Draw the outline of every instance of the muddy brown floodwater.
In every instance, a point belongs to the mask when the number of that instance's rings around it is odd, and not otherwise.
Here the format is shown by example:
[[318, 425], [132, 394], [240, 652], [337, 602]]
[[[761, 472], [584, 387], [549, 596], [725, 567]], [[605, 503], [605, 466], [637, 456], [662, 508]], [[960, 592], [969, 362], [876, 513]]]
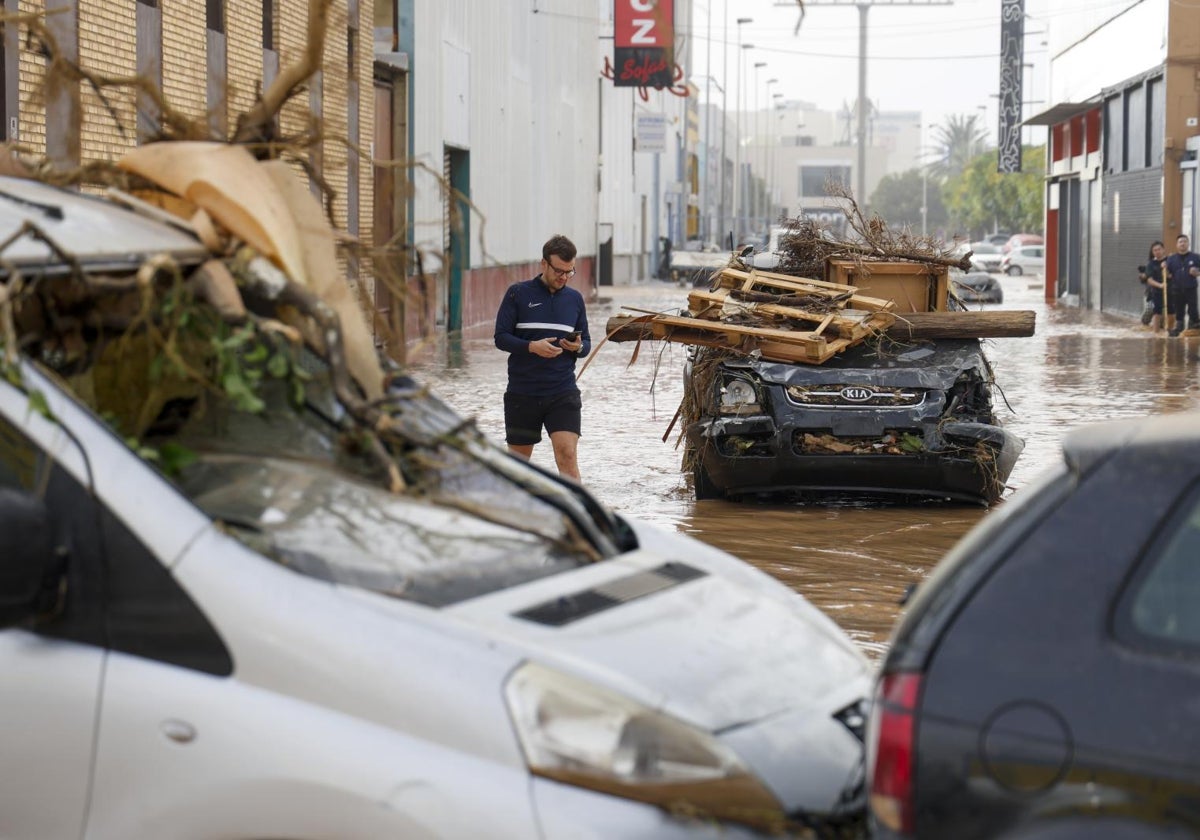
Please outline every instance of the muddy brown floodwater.
[[[794, 588], [838, 622], [874, 658], [884, 649], [905, 588], [923, 579], [942, 555], [986, 513], [982, 508], [955, 506], [826, 507], [694, 500], [681, 468], [676, 428], [667, 442], [662, 441], [681, 399], [685, 347], [645, 342], [634, 360], [632, 344], [607, 343], [596, 351], [579, 381], [584, 401], [584, 425], [579, 457], [584, 484], [613, 509], [681, 531], [745, 559]], [[1091, 421], [1194, 409], [1200, 401], [1199, 340], [1155, 337], [1133, 321], [1043, 303], [1040, 279], [1004, 276], [1005, 303], [999, 308], [1036, 310], [1037, 326], [1034, 338], [992, 339], [985, 343], [996, 372], [998, 415], [1027, 445], [1010, 478], [1006, 498], [1058, 458], [1061, 437], [1072, 427]], [[480, 338], [447, 339], [418, 353], [412, 369], [462, 414], [474, 416], [486, 435], [503, 442], [502, 397], [506, 381], [506, 355], [494, 348], [488, 329]], [[594, 346], [600, 341], [607, 318], [623, 309], [677, 312], [686, 305], [686, 288], [654, 282], [644, 285], [605, 287], [588, 311]], [[548, 439], [535, 449], [534, 461], [554, 469]]]

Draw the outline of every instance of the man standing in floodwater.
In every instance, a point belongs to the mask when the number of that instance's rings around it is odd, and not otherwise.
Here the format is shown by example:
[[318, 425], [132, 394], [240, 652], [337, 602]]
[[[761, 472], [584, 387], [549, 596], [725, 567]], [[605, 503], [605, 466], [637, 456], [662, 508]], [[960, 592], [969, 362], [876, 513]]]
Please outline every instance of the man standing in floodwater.
[[554, 235], [543, 246], [540, 274], [532, 279], [511, 285], [503, 297], [496, 318], [494, 337], [496, 347], [508, 353], [508, 385], [504, 396], [506, 440], [510, 451], [528, 460], [535, 445], [540, 442], [543, 426], [549, 435], [559, 473], [580, 482], [576, 450], [581, 432], [581, 395], [575, 381], [576, 360], [589, 354], [591, 345], [583, 296], [567, 283], [575, 274], [576, 246], [564, 235]]
[[1190, 241], [1188, 236], [1181, 234], [1176, 239], [1176, 252], [1167, 258], [1166, 265], [1169, 278], [1169, 287], [1175, 303], [1174, 312], [1176, 319], [1175, 327], [1169, 334], [1177, 337], [1185, 328], [1185, 310], [1187, 317], [1186, 329], [1195, 329], [1200, 327], [1200, 315], [1197, 311], [1198, 303], [1198, 276], [1200, 276], [1200, 255], [1190, 251]]

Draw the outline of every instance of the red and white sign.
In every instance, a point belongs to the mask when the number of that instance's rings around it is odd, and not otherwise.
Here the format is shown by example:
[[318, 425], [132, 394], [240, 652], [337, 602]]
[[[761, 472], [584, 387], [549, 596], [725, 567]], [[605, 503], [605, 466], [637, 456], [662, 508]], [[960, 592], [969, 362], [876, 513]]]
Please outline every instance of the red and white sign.
[[673, 50], [674, 40], [673, 0], [614, 0], [615, 86], [643, 86], [668, 87], [672, 82]]
[[614, 0], [615, 36], [615, 45], [619, 48], [669, 48], [673, 46], [674, 37], [673, 14], [673, 0]]

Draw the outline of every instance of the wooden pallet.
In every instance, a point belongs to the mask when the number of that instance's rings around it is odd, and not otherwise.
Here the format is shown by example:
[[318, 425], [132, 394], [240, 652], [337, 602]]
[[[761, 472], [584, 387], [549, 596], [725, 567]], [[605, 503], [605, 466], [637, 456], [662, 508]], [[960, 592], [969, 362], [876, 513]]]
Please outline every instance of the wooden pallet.
[[741, 311], [757, 315], [767, 319], [784, 319], [795, 322], [800, 326], [807, 324], [816, 324], [812, 334], [821, 335], [827, 332], [833, 337], [847, 339], [854, 343], [876, 333], [886, 331], [895, 321], [895, 315], [886, 311], [849, 310], [838, 308], [813, 310], [776, 304], [739, 301], [732, 298], [729, 289], [719, 289], [713, 292], [693, 291], [688, 296], [689, 308], [695, 317], [707, 320], [715, 320], [727, 317], [732, 312]]
[[738, 350], [747, 354], [757, 351], [765, 359], [783, 362], [821, 364], [853, 343], [845, 338], [827, 338], [816, 331], [796, 331], [761, 328], [690, 317], [655, 314], [634, 319], [640, 326], [643, 336], [659, 340], [702, 346]]
[[755, 270], [748, 271], [726, 268], [716, 277], [716, 288], [734, 289], [772, 293], [784, 295], [813, 295], [835, 300], [842, 300], [847, 308], [871, 311], [890, 310], [895, 307], [894, 301], [857, 294], [858, 288], [852, 285]]

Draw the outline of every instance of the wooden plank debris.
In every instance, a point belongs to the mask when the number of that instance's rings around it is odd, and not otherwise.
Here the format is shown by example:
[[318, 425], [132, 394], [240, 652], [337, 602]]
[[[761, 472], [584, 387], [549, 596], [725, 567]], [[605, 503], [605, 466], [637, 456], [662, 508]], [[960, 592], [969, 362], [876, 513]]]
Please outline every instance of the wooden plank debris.
[[[886, 330], [886, 337], [901, 341], [958, 338], [1031, 337], [1035, 332], [1035, 313], [1030, 310], [981, 310], [983, 311], [932, 313], [902, 313], [896, 316], [896, 322]], [[653, 340], [657, 337], [633, 316], [616, 315], [608, 319], [606, 331], [610, 341], [621, 342], [644, 340]], [[815, 329], [812, 334], [821, 334]]]
[[[774, 361], [821, 364], [843, 350], [878, 334], [901, 340], [1032, 336], [1035, 316], [1031, 311], [946, 312], [946, 267], [878, 261], [868, 267], [849, 261], [829, 260], [829, 268], [836, 276], [861, 278], [865, 286], [728, 267], [716, 274], [709, 289], [689, 292], [687, 315], [650, 314], [609, 318], [606, 340], [621, 341], [656, 340], [734, 350]], [[861, 294], [867, 284], [902, 292], [904, 299], [899, 306], [897, 300]]]
[[[681, 316], [654, 314], [639, 316], [630, 320], [638, 322], [638, 337], [695, 345], [739, 350], [748, 354], [758, 351], [761, 356], [770, 360], [788, 362], [822, 363], [852, 343], [845, 339], [829, 339], [809, 331], [796, 331], [755, 327]], [[610, 340], [629, 340], [624, 338], [610, 338]]]
[[810, 310], [767, 303], [753, 303], [743, 302], [730, 298], [728, 289], [720, 289], [714, 292], [693, 291], [688, 295], [689, 309], [706, 319], [728, 318], [740, 314], [752, 315], [766, 319], [818, 324], [813, 334], [820, 335], [827, 329], [836, 337], [848, 339], [855, 342], [887, 329], [895, 320], [896, 316], [889, 312], [866, 312], [859, 310], [834, 309], [829, 311], [818, 309]]

